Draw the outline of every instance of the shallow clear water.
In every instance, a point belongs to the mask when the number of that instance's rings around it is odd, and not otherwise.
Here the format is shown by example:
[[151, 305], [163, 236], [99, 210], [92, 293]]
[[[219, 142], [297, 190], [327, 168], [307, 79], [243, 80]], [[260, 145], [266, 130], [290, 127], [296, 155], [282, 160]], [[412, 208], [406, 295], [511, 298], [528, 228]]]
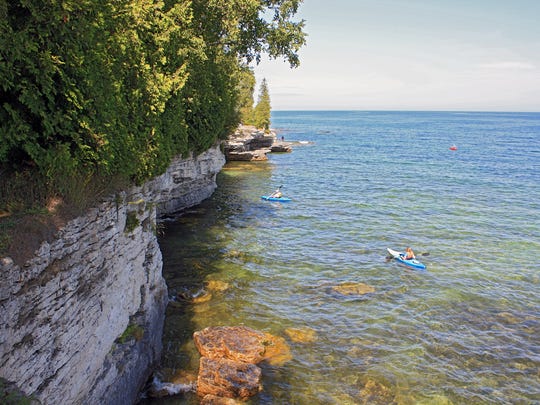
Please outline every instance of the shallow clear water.
[[[191, 338], [193, 331], [216, 325], [244, 325], [286, 337], [286, 328], [297, 328], [315, 333], [316, 340], [302, 343], [288, 339], [294, 358], [283, 366], [264, 366], [263, 392], [249, 401], [253, 404], [386, 404], [540, 404], [540, 114], [494, 113], [347, 112], [274, 112], [272, 124], [286, 140], [313, 142], [296, 146], [291, 154], [272, 154], [268, 162], [227, 164], [218, 177], [219, 187], [214, 196], [165, 228], [161, 243], [164, 259], [164, 272], [171, 294], [199, 290], [208, 279], [228, 282], [230, 288], [197, 305], [176, 301], [167, 311], [161, 372], [168, 377], [183, 369], [196, 373], [199, 359]], [[386, 247], [401, 250], [410, 245], [427, 268], [425, 272], [408, 269], [386, 259]], [[339, 295], [331, 287], [349, 282], [371, 285], [376, 291], [363, 295]], [[281, 185], [292, 203], [269, 203], [259, 198]], [[181, 396], [152, 402], [172, 404], [197, 403], [195, 396]], [[455, 143], [457, 151], [448, 150]]]

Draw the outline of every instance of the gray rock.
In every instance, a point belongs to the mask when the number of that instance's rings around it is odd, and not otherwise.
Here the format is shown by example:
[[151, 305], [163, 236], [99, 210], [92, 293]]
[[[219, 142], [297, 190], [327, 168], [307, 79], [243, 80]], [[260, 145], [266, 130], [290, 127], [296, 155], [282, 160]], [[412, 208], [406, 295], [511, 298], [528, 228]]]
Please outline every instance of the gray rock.
[[155, 231], [158, 219], [197, 204], [212, 194], [216, 187], [215, 178], [226, 160], [217, 145], [201, 155], [175, 160], [164, 174], [141, 186], [133, 188], [110, 198], [80, 217], [69, 222], [58, 232], [55, 240], [41, 245], [34, 257], [19, 267], [8, 257], [0, 259], [0, 365], [0, 376], [11, 381], [44, 404], [128, 404], [136, 402], [138, 393], [148, 378], [154, 363], [159, 359], [165, 306], [167, 302], [167, 289], [162, 274], [162, 258]]

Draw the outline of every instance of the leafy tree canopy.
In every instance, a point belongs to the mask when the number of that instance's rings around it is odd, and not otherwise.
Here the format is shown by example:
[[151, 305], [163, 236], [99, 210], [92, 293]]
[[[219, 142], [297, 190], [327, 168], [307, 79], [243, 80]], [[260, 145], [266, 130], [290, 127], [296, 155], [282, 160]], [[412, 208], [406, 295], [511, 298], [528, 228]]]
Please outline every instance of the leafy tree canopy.
[[[293, 68], [299, 64], [298, 51], [305, 44], [304, 21], [293, 21], [302, 0], [0, 0], [0, 171], [4, 179], [12, 171], [32, 170], [44, 178], [53, 192], [65, 195], [73, 185], [85, 185], [93, 177], [120, 177], [138, 183], [163, 172], [174, 155], [203, 151], [228, 133], [239, 122], [242, 106], [250, 105], [246, 90], [255, 85], [245, 78], [253, 74], [244, 66], [253, 61], [258, 62], [264, 52], [272, 58], [283, 57]], [[6, 195], [0, 195], [0, 206], [4, 203]]]

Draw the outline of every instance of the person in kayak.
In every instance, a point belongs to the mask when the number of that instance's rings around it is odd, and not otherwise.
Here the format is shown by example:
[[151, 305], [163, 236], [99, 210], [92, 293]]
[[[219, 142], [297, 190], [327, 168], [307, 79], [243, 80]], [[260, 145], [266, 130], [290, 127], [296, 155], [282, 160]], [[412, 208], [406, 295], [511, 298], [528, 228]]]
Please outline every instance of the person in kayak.
[[403, 259], [407, 260], [411, 260], [416, 258], [414, 253], [412, 249], [409, 247], [407, 247], [404, 256], [403, 254]]
[[274, 198], [281, 198], [283, 195], [280, 189], [284, 186], [280, 185], [269, 197]]

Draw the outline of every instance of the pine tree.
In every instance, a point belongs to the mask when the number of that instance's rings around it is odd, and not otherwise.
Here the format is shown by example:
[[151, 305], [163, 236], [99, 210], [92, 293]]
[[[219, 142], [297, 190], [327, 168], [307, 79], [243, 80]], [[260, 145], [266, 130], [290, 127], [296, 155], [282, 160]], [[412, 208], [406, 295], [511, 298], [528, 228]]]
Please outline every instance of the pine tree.
[[253, 122], [256, 127], [263, 129], [267, 131], [270, 127], [270, 119], [271, 109], [270, 98], [267, 84], [266, 79], [263, 79], [260, 88], [258, 102], [254, 109], [253, 114]]

